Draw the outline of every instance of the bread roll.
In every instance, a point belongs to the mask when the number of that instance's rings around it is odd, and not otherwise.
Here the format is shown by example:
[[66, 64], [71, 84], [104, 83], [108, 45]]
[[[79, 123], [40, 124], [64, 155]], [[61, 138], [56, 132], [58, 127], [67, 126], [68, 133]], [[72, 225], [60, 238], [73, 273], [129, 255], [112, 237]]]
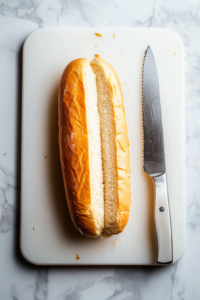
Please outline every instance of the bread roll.
[[96, 58], [91, 62], [86, 59], [78, 59], [73, 61], [66, 67], [62, 76], [60, 84], [58, 101], [59, 127], [59, 144], [61, 165], [66, 196], [71, 218], [76, 228], [83, 234], [90, 237], [105, 236], [109, 236], [122, 232], [128, 221], [130, 208], [130, 177], [129, 148], [127, 128], [122, 94], [119, 80], [113, 68], [104, 60], [100, 58]]

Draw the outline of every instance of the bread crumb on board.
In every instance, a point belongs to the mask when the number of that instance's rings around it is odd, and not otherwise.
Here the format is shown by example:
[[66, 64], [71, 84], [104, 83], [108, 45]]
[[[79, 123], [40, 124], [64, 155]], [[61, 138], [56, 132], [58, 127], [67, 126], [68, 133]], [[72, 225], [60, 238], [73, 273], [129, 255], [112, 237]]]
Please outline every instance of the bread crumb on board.
[[34, 226], [33, 229], [34, 230], [35, 230]]
[[113, 37], [115, 38], [115, 33], [113, 33]]
[[115, 239], [114, 244], [116, 247], [117, 245], [117, 239]]
[[98, 54], [93, 55], [98, 58], [99, 57], [101, 56]]
[[80, 260], [80, 257], [77, 253], [76, 258], [76, 260]]
[[176, 55], [176, 52], [172, 53], [175, 55]]
[[120, 56], [122, 53], [121, 51]]
[[43, 157], [46, 159], [47, 157], [48, 156]]
[[96, 49], [98, 46], [95, 46]]
[[103, 36], [99, 33], [94, 32], [96, 33], [94, 34], [98, 37], [102, 37]]

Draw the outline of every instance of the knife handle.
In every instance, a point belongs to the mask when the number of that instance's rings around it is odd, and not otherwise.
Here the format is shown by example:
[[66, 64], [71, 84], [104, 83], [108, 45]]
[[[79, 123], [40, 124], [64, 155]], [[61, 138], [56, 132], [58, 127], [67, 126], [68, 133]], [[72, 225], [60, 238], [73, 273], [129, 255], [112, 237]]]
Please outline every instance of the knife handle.
[[163, 264], [167, 264], [172, 263], [173, 259], [172, 237], [172, 233], [171, 220], [169, 203], [168, 196], [166, 174], [156, 177], [152, 177], [153, 187], [154, 187], [155, 209], [155, 227], [157, 242], [157, 263]]

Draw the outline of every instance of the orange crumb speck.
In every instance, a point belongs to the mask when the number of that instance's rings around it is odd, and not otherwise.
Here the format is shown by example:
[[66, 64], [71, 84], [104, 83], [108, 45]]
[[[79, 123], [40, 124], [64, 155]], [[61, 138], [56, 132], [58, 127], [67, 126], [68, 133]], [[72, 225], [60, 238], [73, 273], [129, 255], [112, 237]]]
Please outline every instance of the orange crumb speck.
[[93, 55], [98, 58], [99, 57], [101, 56], [98, 54]]
[[33, 229], [34, 230], [35, 230], [34, 226]]
[[124, 84], [127, 85], [127, 83]]
[[117, 245], [117, 239], [115, 239], [114, 244], [116, 247]]
[[95, 46], [96, 49], [98, 46]]
[[172, 53], [175, 55], [176, 55], [176, 52]]
[[128, 89], [129, 89], [129, 88], [128, 87]]
[[120, 56], [122, 53], [121, 51]]
[[113, 33], [113, 37], [115, 38], [115, 33]]
[[103, 36], [99, 33], [95, 33], [95, 34], [97, 37], [101, 37]]
[[48, 156], [43, 157], [46, 159], [47, 157]]
[[77, 253], [76, 258], [76, 260], [80, 260], [80, 257]]
[[107, 57], [109, 57], [108, 55]]

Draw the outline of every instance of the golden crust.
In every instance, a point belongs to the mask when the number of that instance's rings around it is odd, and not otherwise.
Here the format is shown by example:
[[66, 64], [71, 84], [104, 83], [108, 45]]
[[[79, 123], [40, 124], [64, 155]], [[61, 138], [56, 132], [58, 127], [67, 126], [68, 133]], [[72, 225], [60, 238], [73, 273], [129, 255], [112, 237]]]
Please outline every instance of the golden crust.
[[104, 70], [105, 74], [110, 86], [112, 93], [112, 99], [114, 115], [115, 131], [116, 160], [117, 170], [117, 181], [118, 203], [118, 218], [119, 228], [118, 233], [122, 231], [128, 222], [131, 202], [130, 181], [130, 169], [129, 146], [128, 135], [127, 128], [123, 97], [120, 84], [119, 79], [114, 69], [111, 65], [101, 58], [94, 58], [94, 62], [98, 63]]
[[83, 69], [85, 64], [89, 64], [88, 59], [78, 59], [71, 62], [65, 69], [62, 76], [60, 84], [58, 100], [59, 104], [58, 108], [59, 120], [59, 144], [61, 165], [66, 196], [71, 218], [75, 226], [82, 234], [93, 237], [97, 236], [93, 213], [90, 208], [91, 204], [90, 183], [89, 162], [88, 139], [85, 100], [85, 93], [83, 81]]

